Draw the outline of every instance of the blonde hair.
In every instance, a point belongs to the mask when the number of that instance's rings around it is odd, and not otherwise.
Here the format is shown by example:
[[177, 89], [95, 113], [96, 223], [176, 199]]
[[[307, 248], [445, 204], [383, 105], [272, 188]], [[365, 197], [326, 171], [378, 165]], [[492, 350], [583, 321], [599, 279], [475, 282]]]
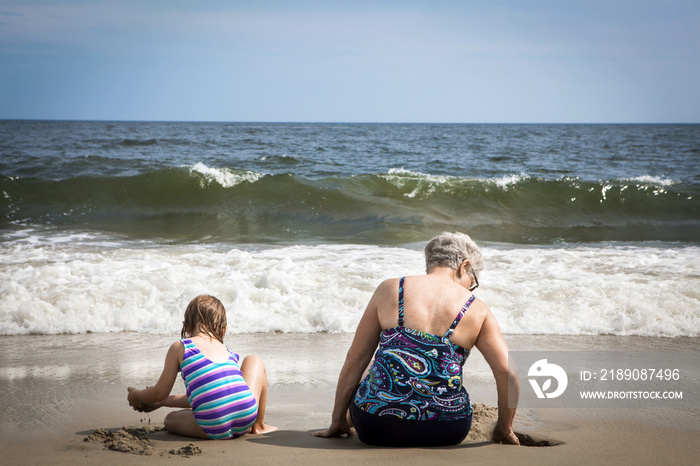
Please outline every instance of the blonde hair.
[[181, 334], [181, 339], [189, 338], [199, 333], [204, 333], [217, 340], [222, 343], [227, 326], [226, 312], [224, 306], [217, 298], [207, 295], [199, 295], [188, 304], [185, 314]]
[[484, 267], [484, 263], [482, 255], [476, 243], [466, 234], [457, 232], [453, 233], [444, 232], [433, 238], [425, 247], [426, 272], [429, 273], [435, 266], [449, 267], [456, 270], [464, 260], [469, 260], [474, 271], [479, 273]]

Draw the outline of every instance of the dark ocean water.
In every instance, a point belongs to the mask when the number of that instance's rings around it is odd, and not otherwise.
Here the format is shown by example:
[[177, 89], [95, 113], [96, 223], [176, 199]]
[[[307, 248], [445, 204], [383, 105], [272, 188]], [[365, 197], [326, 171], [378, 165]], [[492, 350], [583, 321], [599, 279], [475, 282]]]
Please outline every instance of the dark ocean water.
[[697, 242], [700, 230], [700, 125], [472, 125], [183, 123], [1, 121], [0, 126], [0, 228], [32, 226], [117, 233], [133, 237], [263, 243], [307, 241], [399, 244], [420, 240], [446, 229], [468, 230], [478, 240], [538, 244], [558, 242], [655, 241]]
[[428, 239], [444, 230], [468, 232], [481, 246], [486, 263], [477, 293], [491, 307], [504, 332], [514, 334], [596, 334], [670, 336], [700, 336], [700, 125], [473, 125], [181, 123], [0, 121], [0, 335], [135, 331], [168, 334], [177, 333], [186, 304], [197, 294], [208, 293], [219, 297], [227, 308], [232, 333], [279, 332], [353, 332], [373, 289], [386, 277], [425, 273], [421, 249]]

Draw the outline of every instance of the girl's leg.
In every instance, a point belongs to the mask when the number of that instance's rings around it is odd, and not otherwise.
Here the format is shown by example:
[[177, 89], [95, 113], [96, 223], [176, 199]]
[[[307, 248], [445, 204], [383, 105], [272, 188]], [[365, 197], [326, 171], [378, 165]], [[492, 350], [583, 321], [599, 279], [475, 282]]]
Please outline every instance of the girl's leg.
[[196, 422], [192, 409], [184, 409], [177, 411], [173, 411], [167, 414], [164, 420], [164, 424], [167, 431], [173, 433], [184, 436], [207, 439], [209, 439], [209, 437]]
[[272, 432], [278, 430], [277, 427], [272, 426], [264, 422], [267, 392], [268, 386], [266, 372], [262, 359], [255, 355], [248, 355], [243, 361], [240, 367], [243, 377], [256, 399], [258, 406], [258, 413], [257, 418], [254, 424], [251, 428], [251, 433], [256, 434]]

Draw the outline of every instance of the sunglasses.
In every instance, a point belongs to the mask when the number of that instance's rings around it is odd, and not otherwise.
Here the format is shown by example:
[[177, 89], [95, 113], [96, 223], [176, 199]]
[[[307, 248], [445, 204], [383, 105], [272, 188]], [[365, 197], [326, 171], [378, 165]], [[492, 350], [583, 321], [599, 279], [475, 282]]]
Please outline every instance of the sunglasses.
[[479, 285], [479, 283], [476, 274], [473, 269], [471, 265], [471, 263], [469, 266], [471, 274], [474, 279], [474, 283], [469, 287], [469, 290], [470, 292], [475, 290]]

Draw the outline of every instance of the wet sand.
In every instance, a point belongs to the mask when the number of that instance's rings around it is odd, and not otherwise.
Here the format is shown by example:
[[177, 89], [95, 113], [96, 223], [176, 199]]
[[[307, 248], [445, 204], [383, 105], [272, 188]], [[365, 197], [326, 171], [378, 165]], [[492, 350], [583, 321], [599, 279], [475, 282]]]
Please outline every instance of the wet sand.
[[[160, 429], [166, 409], [144, 414], [130, 410], [126, 402], [126, 387], [151, 385], [158, 377], [167, 346], [177, 337], [125, 333], [104, 335], [26, 336], [0, 337], [5, 351], [0, 362], [0, 444], [6, 464], [279, 464], [359, 464], [380, 462], [384, 464], [444, 464], [467, 461], [479, 463], [516, 462], [523, 464], [693, 464], [699, 455], [700, 409], [521, 409], [514, 429], [532, 440], [553, 446], [519, 447], [492, 444], [488, 438], [495, 416], [495, 387], [482, 357], [475, 351], [467, 363], [465, 380], [476, 408], [472, 432], [462, 444], [454, 447], [397, 449], [364, 446], [356, 437], [333, 439], [312, 438], [311, 433], [328, 425], [335, 383], [351, 334], [288, 334], [230, 335], [225, 343], [242, 355], [258, 353], [267, 363], [270, 386], [267, 421], [280, 428], [279, 432], [227, 441], [207, 441], [184, 438]], [[603, 336], [510, 336], [506, 336], [511, 350], [624, 350], [661, 351], [698, 350], [699, 338], [670, 339]], [[179, 380], [174, 390], [185, 391]], [[117, 447], [110, 449], [109, 436]]]

